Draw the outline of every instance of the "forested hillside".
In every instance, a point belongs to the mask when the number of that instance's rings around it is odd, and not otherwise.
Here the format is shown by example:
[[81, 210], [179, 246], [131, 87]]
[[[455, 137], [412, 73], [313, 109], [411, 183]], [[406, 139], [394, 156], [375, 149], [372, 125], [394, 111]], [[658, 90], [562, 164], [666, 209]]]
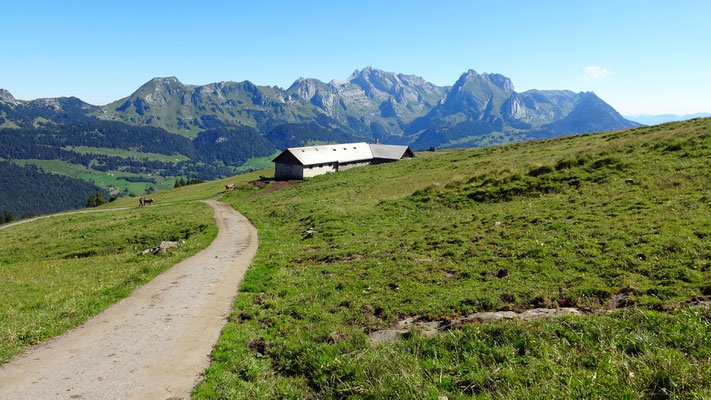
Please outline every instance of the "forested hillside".
[[[105, 191], [121, 195], [139, 195], [145, 192], [172, 188], [176, 179], [195, 178], [205, 180], [212, 180], [234, 175], [238, 167], [253, 159], [272, 155], [276, 148], [255, 130], [249, 127], [217, 128], [200, 133], [194, 140], [153, 127], [141, 127], [113, 121], [86, 120], [78, 122], [41, 127], [11, 128], [0, 129], [0, 158], [13, 161], [20, 165], [35, 165], [49, 171], [91, 182]], [[18, 192], [20, 186], [10, 185], [1, 188], [6, 199], [16, 198], [17, 202], [11, 209], [21, 209], [23, 196]], [[34, 174], [23, 178], [31, 187], [42, 187], [47, 181]], [[47, 209], [55, 211], [67, 208], [55, 208], [57, 204], [69, 205], [65, 202], [47, 204]], [[32, 213], [38, 212], [39, 208], [32, 207]]]
[[[15, 219], [32, 215], [47, 214], [65, 210], [85, 207], [89, 196], [100, 189], [93, 184], [82, 180], [45, 172], [34, 166], [20, 166], [7, 162], [0, 162], [0, 212], [10, 211]], [[103, 195], [108, 198], [106, 191]]]

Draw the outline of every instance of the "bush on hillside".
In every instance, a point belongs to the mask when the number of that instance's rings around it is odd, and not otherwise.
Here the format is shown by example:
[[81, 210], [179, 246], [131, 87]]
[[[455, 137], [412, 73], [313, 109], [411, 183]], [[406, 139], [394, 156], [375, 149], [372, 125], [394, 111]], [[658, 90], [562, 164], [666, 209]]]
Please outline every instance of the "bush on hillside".
[[103, 196], [104, 195], [100, 192], [98, 191], [90, 195], [87, 201], [87, 207], [97, 207], [101, 205], [106, 203], [106, 201]]

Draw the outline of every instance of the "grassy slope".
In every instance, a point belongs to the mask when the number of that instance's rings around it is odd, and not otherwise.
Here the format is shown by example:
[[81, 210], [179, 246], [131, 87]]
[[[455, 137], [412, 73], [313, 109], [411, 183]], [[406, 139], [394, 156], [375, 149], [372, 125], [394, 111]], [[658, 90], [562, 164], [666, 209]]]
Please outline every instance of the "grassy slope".
[[[257, 157], [248, 159], [244, 164], [236, 169], [239, 172], [253, 170], [255, 171], [260, 170], [272, 168], [273, 166], [272, 160], [282, 152], [278, 151], [273, 154], [269, 156], [261, 157]], [[269, 176], [273, 176], [273, 172], [272, 174]]]
[[[152, 195], [158, 206], [139, 209], [121, 210], [99, 213], [66, 215], [30, 222], [0, 231], [0, 365], [27, 347], [76, 326], [113, 303], [129, 295], [134, 288], [145, 283], [171, 266], [206, 247], [217, 233], [211, 206], [192, 201], [212, 197], [223, 191], [225, 182], [241, 183], [254, 178], [257, 174], [251, 173], [223, 180], [188, 186]], [[186, 243], [164, 255], [136, 256], [141, 250], [158, 245], [161, 241], [185, 239]], [[138, 199], [119, 199], [100, 208], [136, 207]]]
[[[26, 347], [58, 334], [82, 322], [114, 302], [130, 294], [132, 290], [181, 260], [207, 246], [216, 234], [211, 207], [200, 203], [187, 203], [180, 205], [118, 211], [99, 217], [95, 214], [76, 214], [41, 220], [0, 231], [1, 254], [0, 259], [0, 329], [0, 362], [4, 362]], [[136, 256], [145, 248], [156, 246], [163, 240], [176, 240], [187, 239], [186, 244], [165, 255]], [[179, 221], [173, 217], [176, 213], [184, 215]]]
[[[711, 118], [646, 128], [491, 148], [422, 153], [414, 160], [355, 169], [315, 178], [295, 187], [259, 197], [248, 197], [249, 189], [230, 194], [225, 200], [247, 215], [260, 231], [260, 250], [241, 287], [231, 319], [213, 353], [214, 361], [195, 393], [198, 398], [290, 397], [295, 398], [436, 398], [438, 394], [456, 398], [584, 397], [609, 398], [711, 396], [711, 312], [687, 307], [691, 301], [711, 295], [711, 171]], [[433, 339], [415, 334], [397, 344], [370, 345], [365, 333], [411, 315], [443, 320], [476, 311], [564, 305], [605, 311], [622, 297], [628, 308], [613, 313], [540, 322], [470, 325]]]

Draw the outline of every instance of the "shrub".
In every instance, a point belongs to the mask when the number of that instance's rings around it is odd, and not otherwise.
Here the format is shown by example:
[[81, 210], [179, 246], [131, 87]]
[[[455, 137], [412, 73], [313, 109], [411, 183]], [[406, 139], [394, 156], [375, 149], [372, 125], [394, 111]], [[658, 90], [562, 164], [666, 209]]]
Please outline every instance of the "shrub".
[[87, 207], [97, 207], [101, 205], [106, 203], [106, 201], [103, 196], [104, 195], [100, 192], [98, 191], [90, 195], [87, 201]]

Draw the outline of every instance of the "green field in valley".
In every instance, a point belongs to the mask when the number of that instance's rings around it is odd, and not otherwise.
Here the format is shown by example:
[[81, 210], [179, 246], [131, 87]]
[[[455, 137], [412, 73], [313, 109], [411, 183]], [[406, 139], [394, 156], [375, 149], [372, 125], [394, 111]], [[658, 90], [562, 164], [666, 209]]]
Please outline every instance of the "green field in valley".
[[[237, 298], [234, 312], [213, 353], [214, 360], [203, 383], [194, 390], [197, 398], [491, 398], [705, 398], [711, 396], [711, 313], [707, 306], [711, 291], [711, 119], [488, 148], [419, 153], [416, 159], [323, 175], [278, 192], [252, 197], [259, 189], [243, 188], [222, 198], [244, 214], [259, 228], [260, 249]], [[475, 312], [506, 310], [521, 311], [544, 307], [576, 307], [583, 315], [543, 321], [507, 321], [488, 324], [465, 324], [429, 338], [415, 330], [396, 342], [375, 343], [367, 335], [404, 319], [447, 322]]]
[[108, 191], [113, 187], [124, 195], [126, 191], [133, 195], [142, 195], [148, 185], [159, 191], [172, 188], [176, 178], [167, 179], [159, 176], [152, 177], [157, 183], [146, 181], [130, 182], [120, 177], [139, 177], [139, 175], [116, 171], [109, 171], [105, 172], [87, 168], [82, 165], [69, 163], [65, 161], [55, 160], [19, 159], [13, 161], [19, 165], [26, 165], [30, 164], [41, 168], [46, 171], [94, 182], [97, 186]]
[[[149, 176], [134, 174], [122, 171], [99, 171], [80, 165], [58, 160], [18, 159], [13, 161], [19, 165], [34, 165], [46, 171], [94, 182], [97, 186], [108, 191], [112, 189], [119, 192], [124, 197], [128, 195], [139, 196], [143, 195], [147, 187], [152, 187], [157, 193], [173, 188], [176, 177], [164, 177], [159, 175]], [[186, 157], [181, 155], [169, 156], [159, 154], [134, 152], [120, 149], [107, 149], [88, 147], [74, 147], [70, 149], [83, 154], [99, 154], [129, 158], [147, 158], [153, 161], [172, 162], [190, 160]], [[273, 167], [272, 160], [276, 155], [250, 159], [242, 166], [235, 168], [236, 173], [244, 173], [251, 171], [269, 169]], [[121, 177], [142, 178], [147, 180], [132, 182]], [[226, 180], [235, 180], [231, 177]], [[135, 200], [130, 200], [132, 204]]]
[[68, 146], [64, 149], [74, 151], [81, 154], [96, 154], [126, 158], [147, 159], [153, 161], [172, 162], [187, 161], [191, 159], [184, 155], [179, 154], [171, 155], [167, 155], [155, 153], [150, 153], [126, 150], [122, 149], [81, 146]]

